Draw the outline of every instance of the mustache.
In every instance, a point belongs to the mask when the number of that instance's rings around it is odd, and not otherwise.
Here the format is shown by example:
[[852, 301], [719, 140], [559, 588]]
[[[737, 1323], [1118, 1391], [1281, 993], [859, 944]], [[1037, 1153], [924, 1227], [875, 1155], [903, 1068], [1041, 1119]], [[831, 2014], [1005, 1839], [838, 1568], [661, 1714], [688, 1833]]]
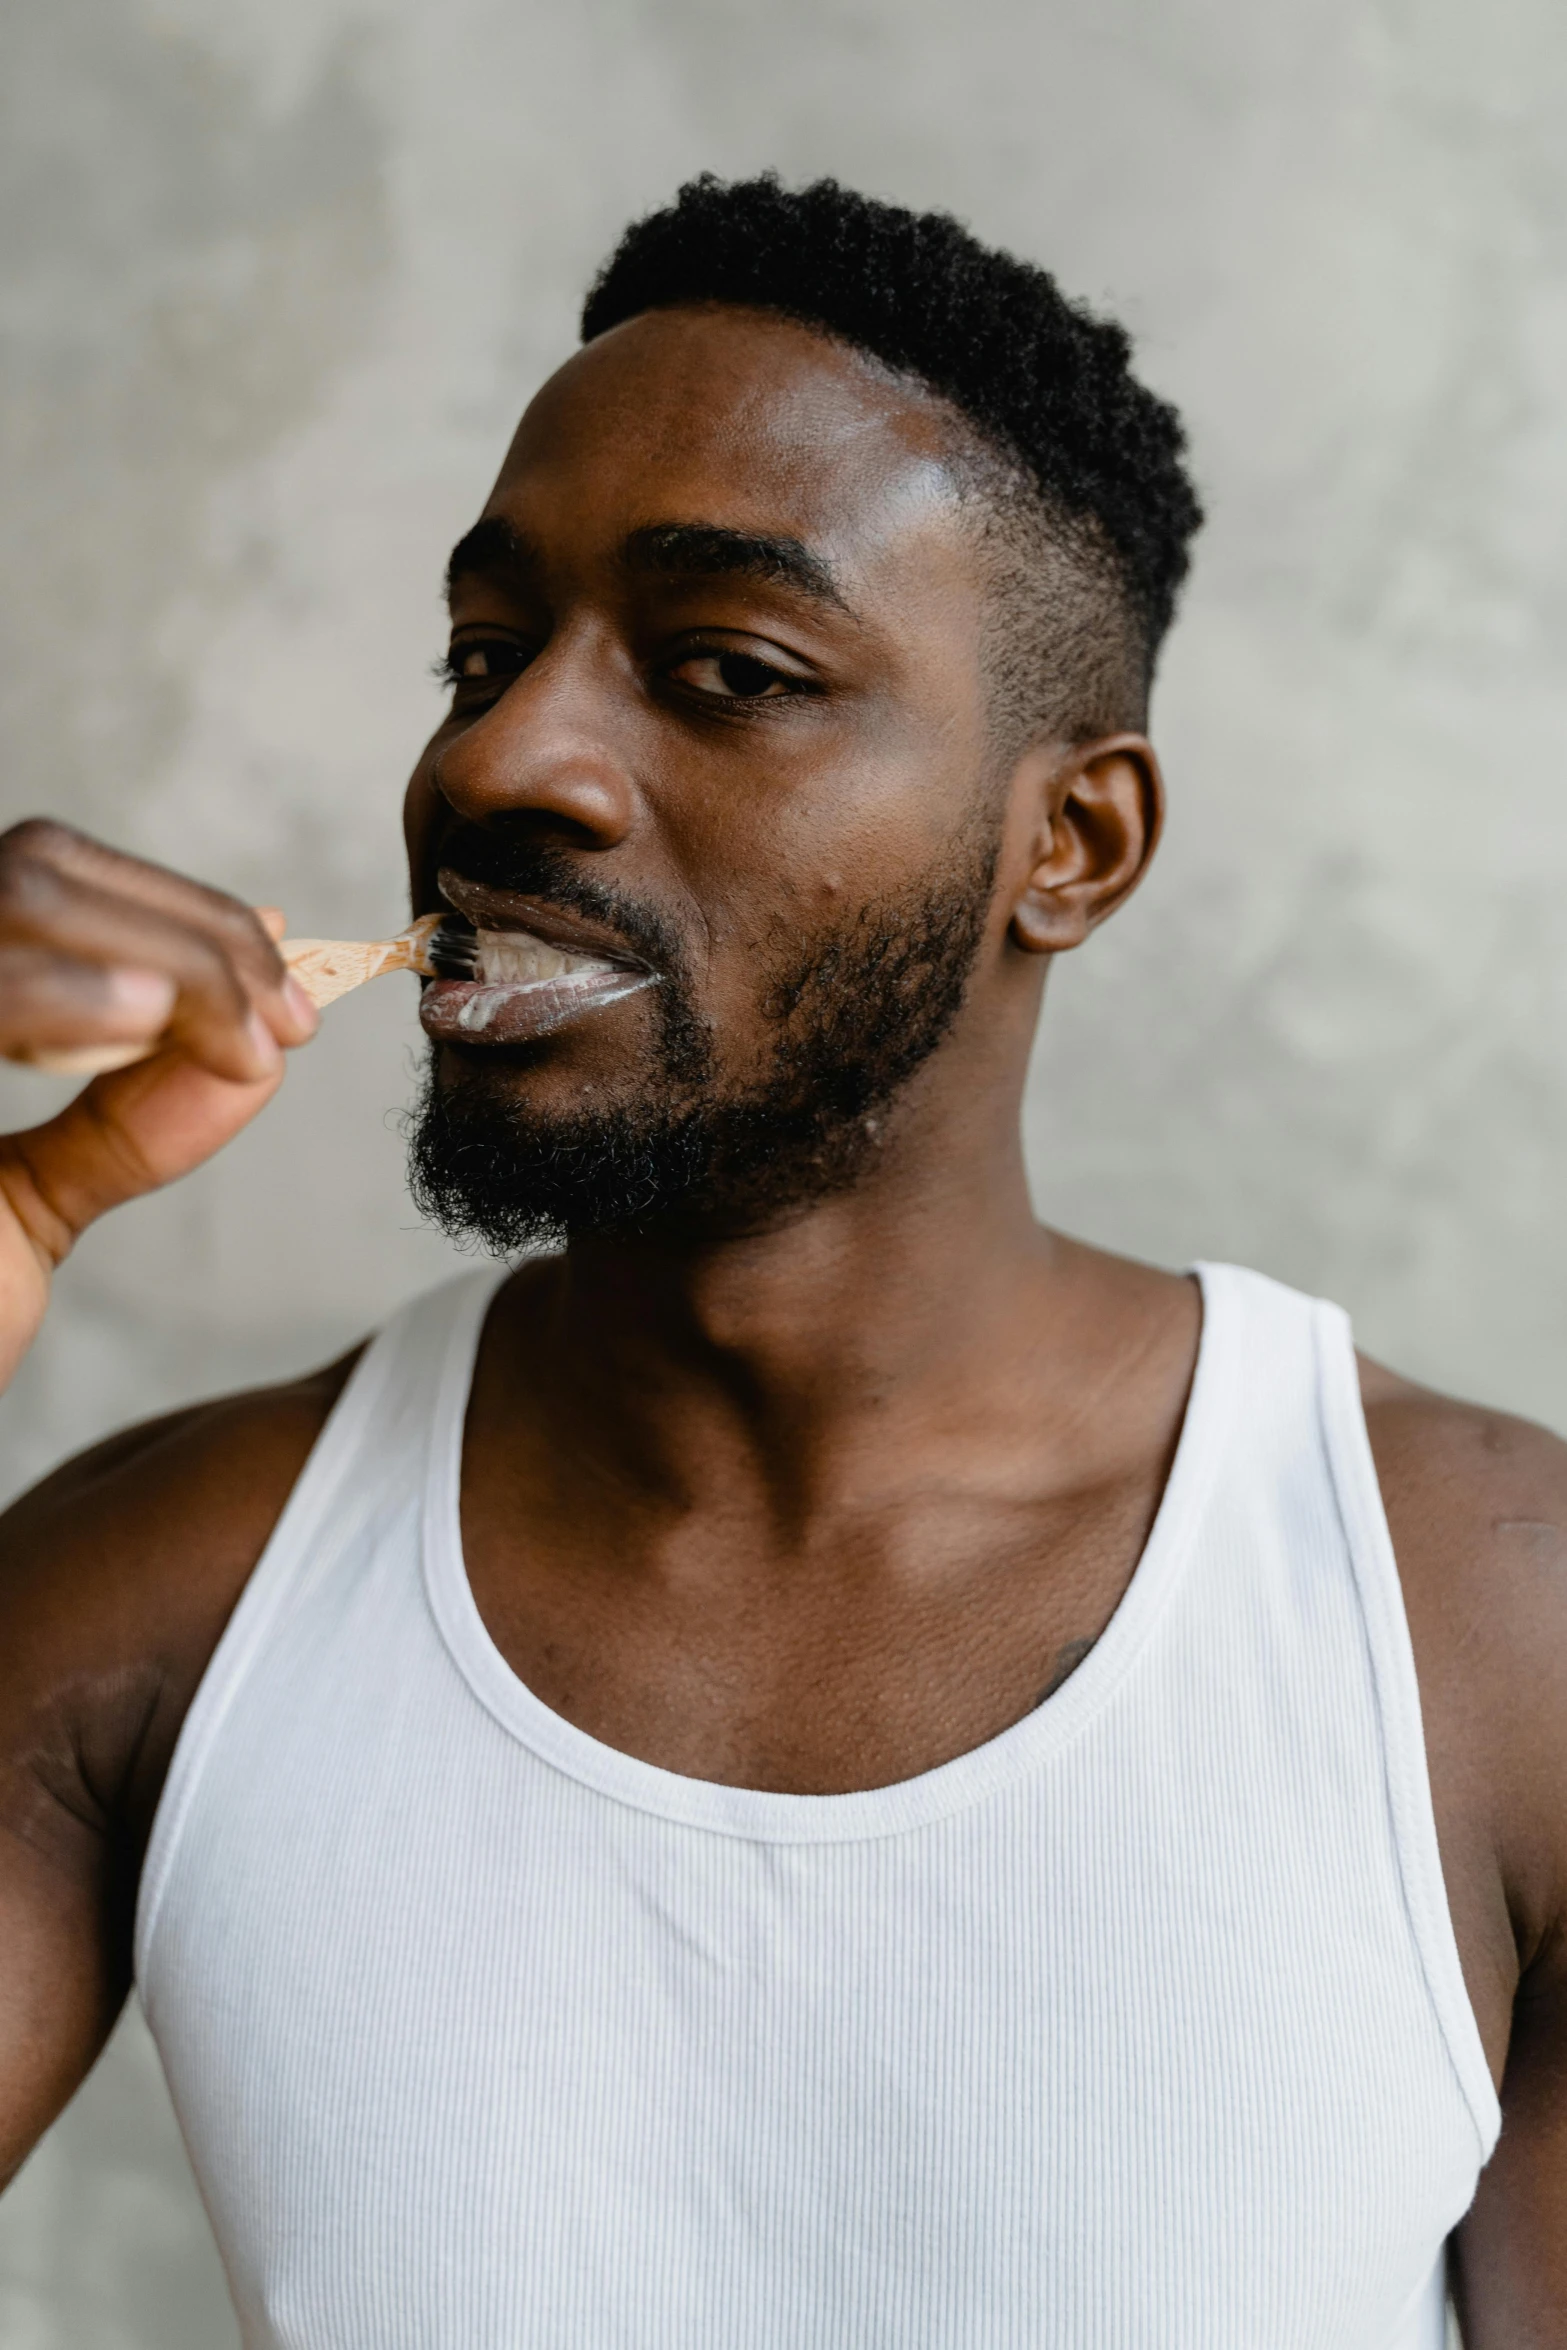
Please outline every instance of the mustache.
[[501, 824], [492, 826], [458, 825], [443, 836], [434, 864], [489, 887], [511, 891], [600, 923], [618, 935], [635, 955], [672, 980], [689, 977], [689, 962], [681, 935], [662, 910], [586, 873], [572, 852], [510, 832]]

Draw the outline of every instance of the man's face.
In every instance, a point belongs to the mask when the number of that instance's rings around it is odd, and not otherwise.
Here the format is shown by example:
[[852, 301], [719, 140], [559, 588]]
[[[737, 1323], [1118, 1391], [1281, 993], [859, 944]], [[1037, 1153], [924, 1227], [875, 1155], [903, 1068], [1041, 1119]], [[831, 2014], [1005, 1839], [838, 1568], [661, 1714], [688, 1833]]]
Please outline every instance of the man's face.
[[1006, 909], [992, 888], [1001, 817], [986, 724], [981, 565], [947, 465], [942, 412], [820, 336], [761, 314], [719, 308], [646, 314], [584, 349], [545, 386], [526, 414], [476, 531], [457, 550], [452, 587], [453, 705], [413, 777], [406, 814], [416, 911], [455, 901], [482, 922], [651, 970], [654, 983], [596, 1002], [538, 1036], [523, 997], [484, 1030], [460, 987], [427, 987], [422, 1016], [435, 1042], [432, 1090], [416, 1151], [416, 1185], [443, 1218], [512, 1244], [544, 1227], [601, 1226], [679, 1212], [748, 1226], [854, 1178], [877, 1145], [886, 1106], [953, 1028], [983, 1015], [984, 971], [1005, 954]]

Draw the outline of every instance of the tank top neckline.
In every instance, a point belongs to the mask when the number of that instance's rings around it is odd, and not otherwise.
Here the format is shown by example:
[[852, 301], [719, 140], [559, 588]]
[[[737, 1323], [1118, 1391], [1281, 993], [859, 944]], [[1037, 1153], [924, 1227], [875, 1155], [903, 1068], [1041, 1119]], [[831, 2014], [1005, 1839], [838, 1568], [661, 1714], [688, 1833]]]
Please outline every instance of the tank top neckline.
[[467, 1405], [482, 1328], [506, 1272], [464, 1284], [434, 1394], [423, 1502], [423, 1561], [428, 1602], [449, 1654], [473, 1694], [501, 1726], [546, 1763], [612, 1801], [688, 1826], [756, 1842], [810, 1844], [861, 1841], [916, 1829], [958, 1813], [1047, 1764], [1077, 1739], [1110, 1702], [1140, 1654], [1182, 1579], [1232, 1423], [1236, 1372], [1234, 1333], [1222, 1266], [1195, 1266], [1202, 1288], [1202, 1317], [1194, 1372], [1176, 1448], [1155, 1519], [1122, 1597], [1095, 1646], [1059, 1690], [1028, 1714], [971, 1750], [904, 1781], [829, 1795], [780, 1792], [694, 1778], [667, 1770], [591, 1736], [544, 1703], [506, 1661], [490, 1635], [472, 1593], [460, 1538], [460, 1474]]

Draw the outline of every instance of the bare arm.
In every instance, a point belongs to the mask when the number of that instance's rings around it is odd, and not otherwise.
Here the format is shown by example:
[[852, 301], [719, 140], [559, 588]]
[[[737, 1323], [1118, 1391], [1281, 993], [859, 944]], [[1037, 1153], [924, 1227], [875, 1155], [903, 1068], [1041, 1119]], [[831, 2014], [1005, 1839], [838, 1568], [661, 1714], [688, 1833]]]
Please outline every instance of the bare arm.
[[1567, 2344], [1567, 1445], [1532, 1425], [1432, 1396], [1367, 1365], [1364, 1381], [1368, 1421], [1406, 1599], [1419, 1676], [1444, 1872], [1467, 1984], [1502, 2098], [1503, 2133], [1455, 2244], [1455, 2286], [1468, 2350], [1562, 2350]]
[[92, 2065], [130, 1987], [132, 1922], [142, 1854], [179, 1727], [204, 1669], [350, 1365], [350, 1359], [303, 1382], [203, 1406], [116, 1438], [58, 1472], [0, 1519], [0, 2185], [9, 2178]]
[[[139, 1848], [183, 1708], [326, 1405], [301, 1390], [290, 1404], [256, 1397], [122, 1436], [51, 1479], [0, 1521], [0, 2182], [4, 2181], [91, 2064], [125, 1996]], [[0, 1055], [20, 1059], [107, 1046], [157, 1046], [151, 1058], [91, 1082], [58, 1116], [0, 1140], [0, 1387], [4, 1387], [43, 1319], [55, 1267], [95, 1217], [190, 1170], [236, 1134], [274, 1094], [283, 1072], [283, 1050], [314, 1033], [315, 1012], [286, 976], [267, 926], [235, 899], [39, 819], [0, 835]], [[211, 1463], [222, 1458], [228, 1482], [214, 1485]]]
[[1521, 1983], [1502, 2094], [1504, 2132], [1456, 2243], [1456, 2287], [1467, 2350], [1559, 2350], [1567, 2341], [1567, 1975], [1559, 1932], [1532, 1961]]

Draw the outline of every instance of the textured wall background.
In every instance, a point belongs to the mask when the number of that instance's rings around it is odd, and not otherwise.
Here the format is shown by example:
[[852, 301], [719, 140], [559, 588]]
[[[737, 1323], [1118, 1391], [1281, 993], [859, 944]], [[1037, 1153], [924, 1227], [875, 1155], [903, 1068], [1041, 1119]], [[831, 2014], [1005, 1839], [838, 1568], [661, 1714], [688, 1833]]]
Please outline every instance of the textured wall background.
[[[374, 928], [397, 911], [399, 781], [434, 712], [440, 562], [479, 504], [524, 397], [567, 349], [582, 284], [624, 221], [696, 168], [834, 171], [891, 197], [950, 206], [1129, 319], [1149, 376], [1187, 409], [1213, 521], [1156, 710], [1175, 806], [1160, 870], [1130, 912], [1059, 979], [1028, 1114], [1042, 1203], [1072, 1229], [1168, 1260], [1235, 1255], [1348, 1303], [1369, 1345], [1413, 1373], [1567, 1424], [1560, 1182], [1567, 1155], [1563, 1051], [1567, 565], [1567, 150], [1560, 137], [1567, 21], [1556, 0], [972, 0], [960, 10], [928, 0], [442, 0], [15, 0], [0, 24], [5, 669], [0, 811], [49, 809], [255, 897], [284, 900], [300, 930]], [[0, 1480], [10, 1490], [112, 1424], [210, 1389], [322, 1360], [445, 1266], [444, 1247], [412, 1225], [389, 1113], [406, 1098], [411, 1006], [394, 988], [343, 1005], [268, 1117], [211, 1170], [91, 1236], [64, 1276], [52, 1327], [0, 1413]], [[146, 2039], [134, 2019], [0, 2209], [0, 2337], [11, 2350], [223, 2350], [236, 2336]], [[0, 1113], [20, 1122], [46, 1099], [41, 1080], [6, 1073]]]

